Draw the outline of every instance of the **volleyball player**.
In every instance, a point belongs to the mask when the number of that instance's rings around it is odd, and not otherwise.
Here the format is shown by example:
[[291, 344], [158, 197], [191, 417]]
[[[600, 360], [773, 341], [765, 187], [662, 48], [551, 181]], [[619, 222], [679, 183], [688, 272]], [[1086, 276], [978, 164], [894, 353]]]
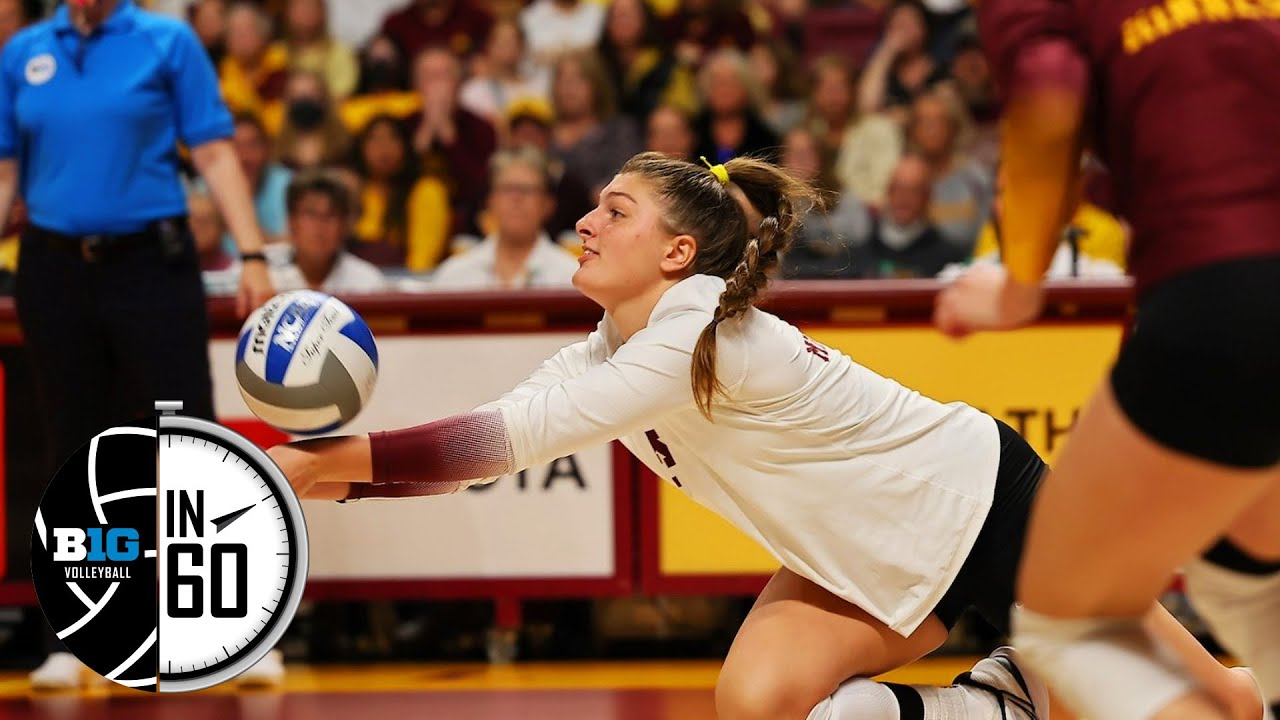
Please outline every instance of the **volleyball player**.
[[[962, 610], [973, 604], [997, 627], [1005, 630], [1027, 515], [1045, 465], [1013, 429], [962, 403], [940, 404], [876, 374], [752, 305], [794, 235], [796, 207], [809, 191], [771, 164], [741, 158], [708, 170], [652, 153], [635, 156], [603, 191], [599, 206], [577, 223], [585, 250], [573, 283], [605, 310], [605, 318], [587, 339], [563, 349], [505, 397], [474, 410], [411, 429], [277, 446], [270, 452], [302, 497], [345, 500], [445, 493], [617, 439], [660, 476], [737, 526], [774, 554], [782, 565], [745, 621], [725, 662], [715, 695], [721, 720], [896, 720], [900, 718], [1033, 720], [1047, 717], [1046, 692], [1010, 649], [1000, 649], [945, 688], [877, 684], [865, 679], [909, 663], [939, 647]], [[1260, 706], [1250, 678], [1218, 666], [1168, 615], [1153, 607], [1148, 620], [1185, 649], [1227, 704]]]
[[1040, 313], [1040, 281], [1052, 255], [1083, 136], [1092, 136], [1116, 179], [1121, 213], [1134, 227], [1129, 263], [1137, 288], [1137, 323], [1106, 380], [1086, 407], [1037, 506], [1020, 583], [1015, 644], [1077, 711], [1096, 720], [1224, 716], [1181, 669], [1160, 661], [1158, 645], [1139, 627], [1138, 617], [1184, 561], [1189, 597], [1221, 642], [1253, 667], [1274, 711], [1280, 711], [1280, 122], [1280, 5], [1271, 1], [1097, 0], [984, 0], [978, 6], [984, 40], [1007, 99], [1001, 152], [1006, 192], [1002, 254], [1008, 273], [988, 269], [965, 277], [940, 297], [936, 314], [940, 327], [955, 334], [1020, 326]]

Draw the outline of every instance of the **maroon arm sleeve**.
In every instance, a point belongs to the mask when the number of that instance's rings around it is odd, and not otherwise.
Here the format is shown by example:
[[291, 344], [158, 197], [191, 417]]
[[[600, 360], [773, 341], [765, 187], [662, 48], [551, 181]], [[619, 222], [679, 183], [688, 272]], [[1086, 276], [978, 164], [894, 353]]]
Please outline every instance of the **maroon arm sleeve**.
[[371, 483], [352, 483], [347, 500], [363, 498], [392, 498], [447, 494], [460, 490], [478, 479], [500, 476], [516, 471], [510, 440], [500, 411], [491, 410], [456, 415], [423, 425], [402, 430], [372, 433], [370, 437], [373, 476]]

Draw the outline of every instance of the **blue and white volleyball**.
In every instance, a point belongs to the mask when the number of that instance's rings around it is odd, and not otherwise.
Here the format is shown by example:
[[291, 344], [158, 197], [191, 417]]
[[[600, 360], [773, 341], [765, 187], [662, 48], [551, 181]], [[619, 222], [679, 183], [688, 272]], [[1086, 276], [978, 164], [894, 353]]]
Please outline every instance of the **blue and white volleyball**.
[[283, 293], [270, 300], [249, 317], [240, 331], [236, 354], [236, 375], [243, 398], [251, 411], [267, 424], [296, 436], [322, 434], [334, 431], [354, 419], [371, 398], [377, 378], [378, 356], [374, 337], [364, 320], [343, 302], [325, 293], [303, 290]]

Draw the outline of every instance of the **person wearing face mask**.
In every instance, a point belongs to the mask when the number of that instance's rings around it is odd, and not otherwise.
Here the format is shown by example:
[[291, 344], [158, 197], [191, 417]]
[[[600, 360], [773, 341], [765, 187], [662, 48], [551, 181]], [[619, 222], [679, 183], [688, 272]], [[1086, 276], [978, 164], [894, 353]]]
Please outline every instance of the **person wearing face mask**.
[[346, 157], [350, 143], [349, 136], [336, 110], [323, 77], [313, 71], [298, 71], [291, 74], [286, 86], [282, 123], [276, 136], [275, 153], [278, 161], [294, 170], [316, 168], [341, 162]]

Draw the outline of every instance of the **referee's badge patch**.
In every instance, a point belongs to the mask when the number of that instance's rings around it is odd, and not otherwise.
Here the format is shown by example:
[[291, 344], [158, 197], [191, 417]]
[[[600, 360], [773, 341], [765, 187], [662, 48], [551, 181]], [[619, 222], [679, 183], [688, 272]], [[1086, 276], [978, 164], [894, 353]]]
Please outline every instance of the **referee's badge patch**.
[[54, 77], [56, 70], [56, 61], [53, 55], [48, 53], [44, 53], [31, 58], [25, 66], [25, 78], [30, 85], [37, 86], [45, 84]]

